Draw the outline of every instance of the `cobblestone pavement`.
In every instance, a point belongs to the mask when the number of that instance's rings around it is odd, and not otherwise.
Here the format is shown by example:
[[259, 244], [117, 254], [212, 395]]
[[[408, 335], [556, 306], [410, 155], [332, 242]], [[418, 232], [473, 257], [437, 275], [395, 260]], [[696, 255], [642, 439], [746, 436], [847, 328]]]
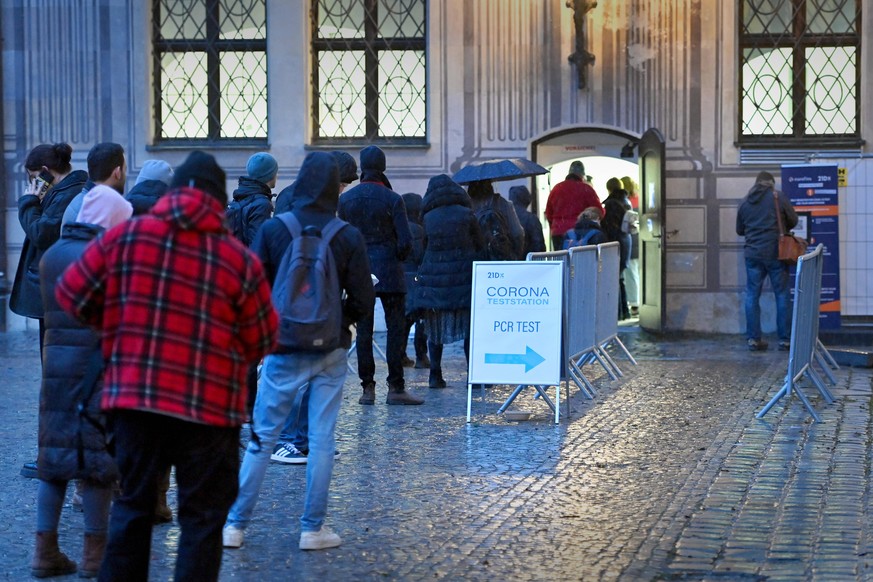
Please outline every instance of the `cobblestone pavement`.
[[[307, 553], [297, 550], [305, 468], [272, 464], [243, 549], [224, 552], [221, 580], [769, 580], [872, 580], [870, 495], [871, 445], [871, 370], [845, 368], [837, 372], [836, 404], [826, 406], [811, 387], [804, 388], [825, 422], [813, 424], [798, 400], [781, 401], [760, 421], [754, 417], [782, 383], [787, 367], [787, 352], [749, 353], [739, 336], [668, 336], [656, 339], [628, 327], [620, 334], [640, 364], [636, 367], [618, 357], [625, 378], [614, 382], [593, 365], [584, 369], [599, 393], [590, 401], [573, 389], [571, 419], [556, 426], [546, 404], [525, 390], [512, 407], [534, 412], [530, 421], [512, 423], [495, 414], [512, 387], [491, 387], [473, 398], [474, 423], [466, 424], [465, 364], [459, 344], [446, 348], [447, 390], [427, 389], [427, 370], [406, 370], [411, 391], [428, 399], [421, 407], [386, 407], [383, 363], [378, 368], [377, 406], [359, 406], [357, 378], [349, 376], [337, 433], [341, 454], [335, 466], [327, 523], [345, 539], [340, 548]], [[33, 545], [35, 482], [18, 476], [21, 463], [34, 459], [39, 371], [36, 333], [12, 332], [0, 336], [0, 364], [6, 396], [1, 404], [3, 492], [0, 525], [4, 549], [0, 569], [6, 580], [28, 579]], [[175, 524], [155, 527], [151, 580], [170, 580], [179, 530]], [[62, 519], [61, 544], [75, 558], [81, 553], [82, 518], [67, 507]]]

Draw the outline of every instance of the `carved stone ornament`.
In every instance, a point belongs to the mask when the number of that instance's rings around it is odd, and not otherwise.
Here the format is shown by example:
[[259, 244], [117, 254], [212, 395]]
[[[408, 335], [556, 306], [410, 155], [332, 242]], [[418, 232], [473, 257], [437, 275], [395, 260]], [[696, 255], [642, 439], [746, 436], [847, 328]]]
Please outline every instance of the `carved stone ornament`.
[[574, 10], [575, 46], [575, 51], [568, 57], [568, 61], [576, 66], [578, 77], [578, 89], [587, 89], [587, 74], [586, 67], [595, 63], [595, 56], [586, 50], [585, 21], [585, 15], [598, 6], [597, 0], [566, 0], [566, 6]]

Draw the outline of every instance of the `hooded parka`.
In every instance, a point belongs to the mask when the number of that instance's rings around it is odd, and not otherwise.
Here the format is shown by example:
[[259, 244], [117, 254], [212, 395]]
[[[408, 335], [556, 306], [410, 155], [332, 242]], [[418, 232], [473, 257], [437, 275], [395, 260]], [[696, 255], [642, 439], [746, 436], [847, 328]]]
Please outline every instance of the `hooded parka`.
[[[361, 319], [364, 314], [372, 313], [375, 301], [370, 266], [364, 241], [360, 232], [353, 225], [346, 225], [333, 237], [330, 244], [342, 288], [347, 292], [343, 304], [343, 334], [341, 345], [347, 349], [351, 346], [351, 333], [348, 326]], [[336, 164], [331, 155], [313, 151], [305, 159], [295, 182], [283, 191], [287, 191], [290, 209], [303, 227], [312, 225], [321, 229], [335, 216], [339, 194]], [[267, 279], [272, 288], [281, 261], [292, 241], [291, 235], [281, 219], [274, 217], [266, 221], [256, 235], [251, 250], [261, 259]], [[290, 353], [284, 348], [277, 346], [274, 353]]]
[[441, 310], [470, 309], [473, 261], [484, 259], [485, 243], [475, 216], [471, 208], [471, 200], [466, 191], [445, 174], [431, 178], [424, 198], [423, 219], [425, 235], [424, 244], [424, 256], [418, 272], [418, 292], [417, 305], [420, 309]]
[[525, 234], [525, 247], [522, 259], [526, 257], [528, 253], [535, 252], [542, 252], [546, 251], [546, 247], [544, 238], [542, 225], [538, 217], [528, 210], [532, 198], [529, 189], [525, 186], [512, 186], [509, 191], [509, 200], [513, 203], [516, 214]]
[[[741, 202], [738, 210], [736, 222], [736, 230], [737, 234], [744, 237], [744, 256], [751, 259], [766, 260], [774, 260], [778, 258], [778, 242], [779, 236], [773, 185], [768, 182], [757, 182], [750, 190]], [[779, 207], [782, 213], [782, 226], [786, 232], [790, 231], [798, 222], [797, 214], [786, 195], [782, 194], [778, 196]]]

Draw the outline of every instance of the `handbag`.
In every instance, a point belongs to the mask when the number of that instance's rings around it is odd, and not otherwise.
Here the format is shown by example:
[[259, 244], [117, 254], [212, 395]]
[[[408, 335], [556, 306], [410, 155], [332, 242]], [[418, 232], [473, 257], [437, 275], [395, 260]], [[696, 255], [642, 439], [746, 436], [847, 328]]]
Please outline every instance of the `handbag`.
[[779, 233], [778, 259], [789, 264], [796, 264], [799, 257], [807, 253], [808, 241], [797, 237], [790, 233], [784, 233], [782, 222], [782, 215], [778, 200], [778, 195], [774, 189], [773, 196]]

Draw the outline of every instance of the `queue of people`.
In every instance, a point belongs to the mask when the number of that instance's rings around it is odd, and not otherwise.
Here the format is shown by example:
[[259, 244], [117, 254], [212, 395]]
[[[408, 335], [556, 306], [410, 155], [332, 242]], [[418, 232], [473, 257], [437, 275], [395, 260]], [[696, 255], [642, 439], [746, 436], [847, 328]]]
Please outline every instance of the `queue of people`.
[[[388, 330], [386, 405], [422, 405], [425, 400], [408, 392], [404, 366], [429, 367], [428, 388], [447, 388], [441, 360], [445, 344], [461, 341], [469, 358], [472, 262], [489, 258], [489, 245], [503, 244], [507, 259], [522, 260], [527, 253], [546, 250], [540, 222], [527, 209], [532, 197], [524, 186], [512, 188], [509, 202], [494, 192], [491, 182], [474, 182], [466, 189], [443, 173], [430, 179], [424, 195], [395, 193], [387, 176], [385, 152], [373, 145], [360, 151], [360, 183], [355, 158], [344, 152], [308, 153], [294, 182], [272, 201], [280, 167], [266, 151], [253, 155], [230, 200], [224, 171], [212, 155], [195, 150], [175, 169], [159, 159], [144, 163], [132, 191], [124, 195], [128, 164], [121, 145], [103, 142], [89, 152], [87, 172], [72, 170], [69, 144], [37, 145], [25, 161], [30, 186], [19, 202], [19, 217], [26, 234], [11, 301], [13, 312], [39, 319], [43, 375], [40, 393], [36, 538], [31, 574], [44, 577], [74, 573], [103, 580], [147, 580], [152, 525], [167, 520], [166, 490], [174, 467], [180, 530], [175, 580], [216, 580], [223, 548], [241, 548], [270, 462], [306, 465], [306, 492], [301, 518], [300, 550], [317, 550], [339, 546], [342, 538], [325, 524], [336, 451], [335, 433], [354, 326], [361, 406], [375, 405], [377, 382], [372, 350], [375, 299], [382, 301]], [[611, 179], [603, 206], [586, 180], [582, 163], [575, 161], [566, 180], [554, 188], [545, 211], [554, 245], [571, 233], [594, 244], [611, 240], [620, 242], [623, 272], [631, 259], [630, 235], [623, 225], [631, 204], [620, 180]], [[69, 481], [80, 481], [85, 524], [84, 554], [78, 565], [60, 550], [57, 527]], [[288, 310], [316, 290], [322, 294], [337, 323], [318, 322], [330, 340], [300, 345], [287, 329], [304, 329]], [[410, 325], [416, 326], [415, 360], [405, 357]], [[252, 431], [240, 464], [241, 427], [249, 421]], [[621, 315], [629, 305], [622, 284]]]
[[[403, 198], [390, 189], [384, 151], [371, 145], [360, 152], [360, 184], [339, 196], [358, 177], [355, 159], [343, 152], [309, 154], [293, 184], [272, 205], [279, 164], [265, 151], [252, 156], [232, 198], [227, 195], [225, 173], [212, 155], [195, 150], [177, 169], [158, 159], [143, 164], [134, 187], [124, 196], [128, 163], [120, 144], [101, 143], [88, 154], [88, 173], [71, 169], [72, 148], [66, 144], [37, 146], [26, 161], [30, 187], [18, 204], [26, 237], [12, 301], [14, 312], [40, 320], [40, 348], [45, 348], [40, 414], [36, 546], [31, 565], [34, 577], [72, 574], [109, 580], [147, 580], [152, 525], [172, 518], [165, 500], [171, 469], [175, 468], [180, 534], [175, 580], [216, 580], [222, 548], [241, 547], [269, 460], [289, 461], [288, 446], [307, 466], [307, 493], [301, 521], [300, 549], [312, 550], [338, 546], [342, 539], [324, 525], [335, 450], [334, 434], [351, 339], [350, 326], [357, 326], [358, 373], [362, 383], [361, 405], [374, 404], [376, 384], [372, 354], [374, 298], [382, 300], [389, 324], [387, 404], [421, 405], [424, 400], [407, 392], [402, 371], [410, 322], [417, 324], [416, 363], [431, 368], [430, 387], [443, 388], [441, 346], [454, 340], [468, 344], [471, 264], [482, 257], [483, 240], [468, 192], [445, 175], [434, 180], [424, 197], [412, 193], [421, 208], [422, 225], [412, 229]], [[293, 348], [281, 343], [283, 319], [271, 290], [294, 238], [279, 219], [292, 213], [305, 230], [320, 232], [336, 216], [347, 219], [329, 245], [342, 294], [342, 341], [328, 351]], [[79, 482], [85, 519], [85, 552], [78, 564], [61, 551], [57, 531], [68, 482]], [[523, 231], [511, 203], [498, 206], [504, 221], [513, 225], [514, 259], [524, 253]], [[251, 421], [251, 436], [241, 466], [238, 452], [240, 426]], [[413, 277], [407, 277], [402, 264], [416, 245]], [[455, 220], [463, 220], [465, 237], [454, 237]], [[461, 277], [442, 279], [446, 264]], [[303, 432], [303, 440], [282, 439]]]

